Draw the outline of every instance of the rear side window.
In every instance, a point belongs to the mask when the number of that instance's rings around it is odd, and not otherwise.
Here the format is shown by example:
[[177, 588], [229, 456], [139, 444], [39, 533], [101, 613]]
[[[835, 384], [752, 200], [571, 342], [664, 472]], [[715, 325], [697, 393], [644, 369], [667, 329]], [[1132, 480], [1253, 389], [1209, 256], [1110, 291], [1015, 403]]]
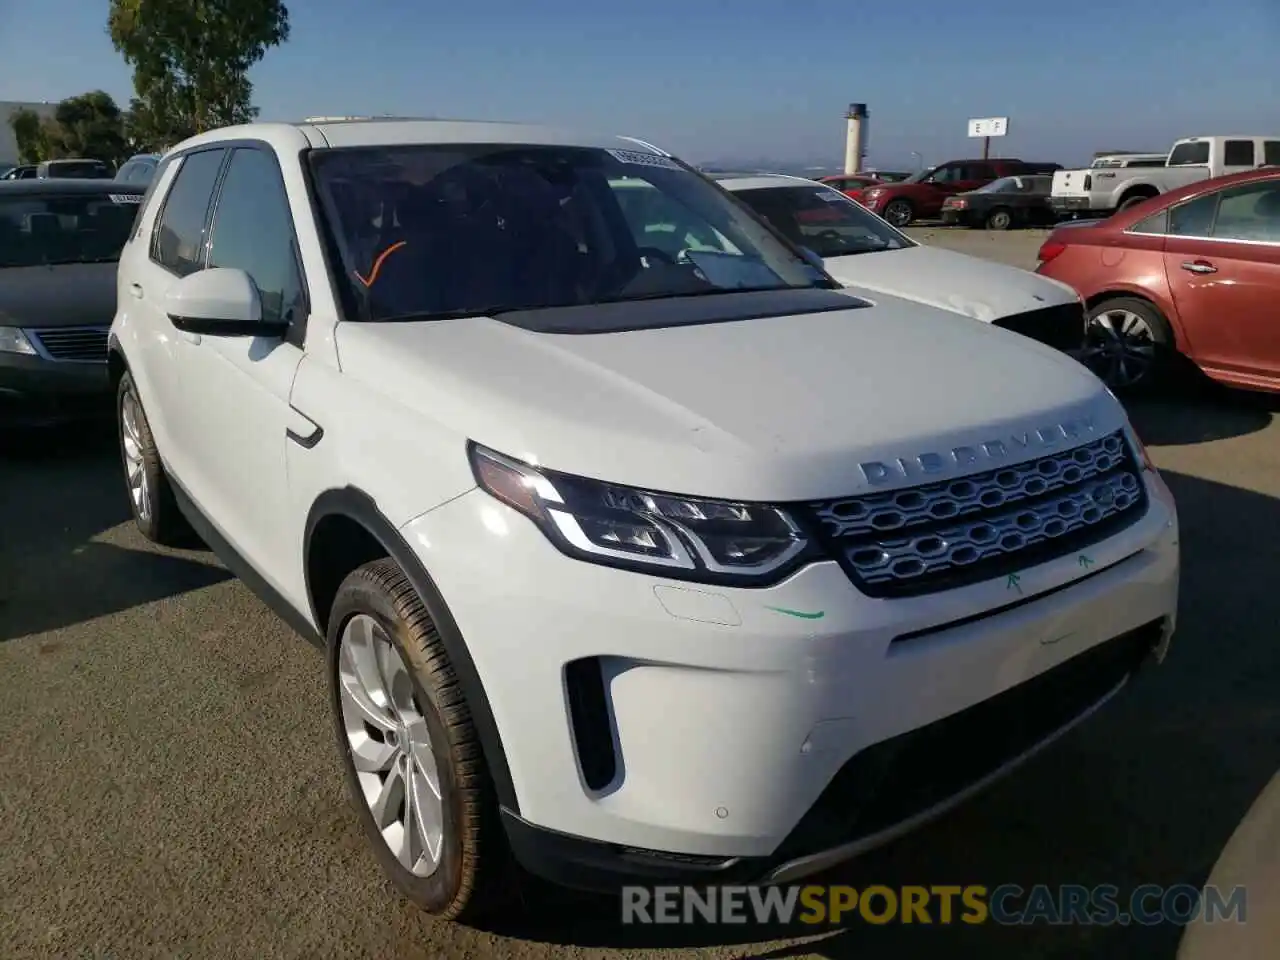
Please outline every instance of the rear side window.
[[1169, 226], [1168, 233], [1175, 236], [1190, 237], [1209, 237], [1218, 203], [1219, 194], [1213, 193], [1177, 205], [1169, 211]]
[[116, 261], [132, 229], [139, 198], [135, 195], [103, 194], [0, 197], [0, 268], [25, 266]]
[[1224, 166], [1255, 166], [1254, 142], [1248, 140], [1227, 140], [1224, 145]]
[[1134, 233], [1154, 235], [1163, 235], [1168, 231], [1169, 211], [1166, 209], [1141, 221], [1129, 228], [1129, 232]]
[[263, 320], [269, 322], [298, 320], [303, 301], [303, 289], [298, 262], [292, 216], [284, 186], [278, 167], [272, 156], [262, 149], [238, 148], [233, 151], [211, 226], [209, 266], [243, 269], [255, 282], [260, 294]]
[[216, 149], [190, 154], [184, 158], [166, 198], [153, 235], [151, 259], [181, 277], [202, 269], [206, 217], [225, 150]]
[[1269, 140], [1264, 142], [1264, 163], [1268, 165], [1280, 165], [1280, 141], [1274, 140]]
[[1174, 147], [1167, 161], [1168, 166], [1209, 164], [1210, 145], [1208, 141], [1182, 142]]
[[1219, 239], [1245, 241], [1260, 243], [1280, 243], [1280, 181], [1273, 180], [1226, 190], [1221, 193], [1221, 200], [1213, 227], [1213, 236]]

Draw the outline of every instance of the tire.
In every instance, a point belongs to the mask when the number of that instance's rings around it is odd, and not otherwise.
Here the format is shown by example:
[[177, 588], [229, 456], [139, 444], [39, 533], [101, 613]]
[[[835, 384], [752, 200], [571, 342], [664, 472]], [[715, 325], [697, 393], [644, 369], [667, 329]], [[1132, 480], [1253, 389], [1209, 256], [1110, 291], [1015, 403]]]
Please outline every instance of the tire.
[[125, 371], [117, 387], [116, 414], [120, 451], [134, 523], [145, 538], [159, 545], [177, 547], [190, 545], [194, 538], [194, 533], [177, 505], [172, 486], [163, 467], [135, 384], [130, 373]]
[[987, 230], [1005, 231], [1010, 229], [1013, 225], [1013, 215], [1011, 210], [1002, 207], [992, 210], [987, 216], [985, 220], [985, 226]]
[[1126, 197], [1117, 209], [1118, 212], [1126, 210], [1158, 195], [1151, 193], [1142, 193]]
[[890, 200], [884, 210], [883, 218], [896, 228], [903, 228], [909, 225], [914, 218], [914, 208], [910, 201], [903, 199]]
[[[509, 901], [516, 887], [516, 875], [499, 815], [498, 802], [469, 711], [437, 629], [416, 591], [394, 561], [385, 558], [360, 567], [345, 578], [334, 599], [327, 640], [332, 714], [348, 787], [363, 830], [383, 871], [404, 896], [427, 913], [469, 924], [489, 916]], [[437, 847], [433, 852], [429, 835], [405, 830], [412, 818], [439, 827]], [[420, 803], [410, 809], [406, 782], [416, 786]], [[391, 798], [375, 819], [376, 799]], [[397, 841], [408, 832], [417, 843], [411, 847]], [[358, 664], [377, 662], [376, 670], [359, 672]], [[378, 650], [382, 659], [365, 660], [366, 652]], [[433, 775], [438, 794], [429, 786]]]
[[[1178, 355], [1171, 326], [1159, 310], [1148, 301], [1131, 297], [1112, 297], [1099, 302], [1090, 309], [1086, 341], [1080, 360], [1092, 370], [1116, 393], [1141, 394], [1152, 392], [1165, 384]], [[1122, 358], [1128, 362], [1122, 365], [1132, 370], [1138, 356], [1123, 347], [1143, 347], [1142, 354], [1147, 360], [1144, 371], [1138, 376], [1125, 376], [1120, 362]], [[1119, 336], [1113, 338], [1108, 331], [1108, 326]]]

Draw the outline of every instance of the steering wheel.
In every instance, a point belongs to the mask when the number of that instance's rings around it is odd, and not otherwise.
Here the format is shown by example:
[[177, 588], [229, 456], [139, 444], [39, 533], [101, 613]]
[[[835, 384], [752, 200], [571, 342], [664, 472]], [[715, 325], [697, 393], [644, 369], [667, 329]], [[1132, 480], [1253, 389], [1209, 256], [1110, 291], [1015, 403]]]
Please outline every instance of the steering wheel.
[[845, 242], [845, 237], [837, 231], [833, 229], [827, 229], [821, 231], [815, 235], [815, 239], [831, 240], [837, 242]]

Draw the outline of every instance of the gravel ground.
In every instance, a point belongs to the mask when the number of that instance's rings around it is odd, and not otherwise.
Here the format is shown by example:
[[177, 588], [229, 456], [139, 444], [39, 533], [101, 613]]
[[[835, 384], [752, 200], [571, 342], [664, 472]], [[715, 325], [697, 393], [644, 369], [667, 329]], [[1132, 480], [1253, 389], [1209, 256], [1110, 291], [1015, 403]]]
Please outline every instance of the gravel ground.
[[[365, 849], [343, 793], [318, 652], [291, 634], [207, 553], [157, 551], [132, 531], [111, 436], [70, 431], [0, 449], [0, 641], [0, 955], [13, 958], [462, 957], [851, 958], [899, 953], [1000, 958], [1172, 957], [1179, 931], [1171, 927], [855, 926], [841, 930], [622, 928], [614, 904], [565, 894], [543, 897], [499, 931], [480, 932], [434, 922], [395, 897]], [[1185, 559], [1181, 625], [1168, 663], [1036, 761], [935, 824], [841, 869], [825, 879], [848, 884], [1022, 883], [1201, 883], [1241, 815], [1280, 765], [1280, 652], [1271, 626], [1279, 621], [1280, 437], [1275, 402], [1189, 385], [1179, 396], [1134, 407], [1134, 418], [1180, 501]], [[925, 228], [913, 232], [928, 241], [1029, 267], [1043, 233], [998, 234]]]

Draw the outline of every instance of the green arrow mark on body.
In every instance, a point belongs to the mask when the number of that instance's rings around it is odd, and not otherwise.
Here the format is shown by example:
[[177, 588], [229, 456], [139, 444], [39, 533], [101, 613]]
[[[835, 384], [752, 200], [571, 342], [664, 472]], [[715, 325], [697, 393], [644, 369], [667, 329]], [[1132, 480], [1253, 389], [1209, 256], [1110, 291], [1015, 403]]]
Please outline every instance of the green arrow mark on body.
[[767, 609], [786, 615], [799, 618], [816, 620], [825, 617], [825, 611], [807, 612], [792, 609], [773, 606], [768, 606]]
[[1016, 589], [1021, 595], [1022, 591], [1020, 585], [1020, 579], [1019, 575], [1015, 573], [1008, 574], [1007, 589]]

